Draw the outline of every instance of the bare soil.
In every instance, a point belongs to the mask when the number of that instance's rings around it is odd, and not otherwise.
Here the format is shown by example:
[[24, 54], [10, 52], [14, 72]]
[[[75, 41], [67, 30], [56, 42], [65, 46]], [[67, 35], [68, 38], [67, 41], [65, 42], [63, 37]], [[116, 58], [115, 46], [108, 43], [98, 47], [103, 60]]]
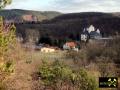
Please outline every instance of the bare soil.
[[24, 60], [17, 61], [15, 65], [15, 72], [9, 77], [8, 78], [6, 81], [8, 89], [9, 90], [32, 90], [32, 88], [34, 84], [35, 83], [36, 83], [32, 78], [32, 74], [37, 71], [40, 64], [41, 64], [41, 60], [37, 59], [38, 60], [32, 60], [31, 63], [26, 63], [26, 61]]

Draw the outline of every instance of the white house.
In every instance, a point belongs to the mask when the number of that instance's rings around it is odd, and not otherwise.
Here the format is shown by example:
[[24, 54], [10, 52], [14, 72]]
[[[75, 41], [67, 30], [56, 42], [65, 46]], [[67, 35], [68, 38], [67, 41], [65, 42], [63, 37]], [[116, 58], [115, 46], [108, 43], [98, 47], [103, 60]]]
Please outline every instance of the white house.
[[95, 31], [95, 27], [92, 25], [91, 24], [89, 28], [87, 28], [87, 30], [89, 33], [93, 31]]
[[81, 34], [81, 40], [86, 42], [87, 40], [88, 39], [86, 34]]
[[90, 34], [90, 39], [97, 39], [102, 38], [102, 34], [101, 36], [100, 31], [96, 30], [98, 31], [91, 31]]
[[51, 53], [57, 51], [53, 48], [47, 47], [43, 47], [42, 49], [41, 47], [41, 52], [47, 53]]
[[100, 34], [100, 30], [98, 29], [95, 31], [99, 34]]
[[86, 42], [89, 38], [89, 34], [88, 36], [89, 32], [87, 31], [88, 30], [84, 28], [83, 33], [81, 35], [81, 41], [82, 41]]
[[94, 26], [92, 25], [90, 25], [90, 27], [86, 29], [84, 29], [82, 34], [81, 35], [81, 40], [86, 42], [88, 39], [97, 39], [102, 38], [102, 36], [99, 29], [96, 30]]

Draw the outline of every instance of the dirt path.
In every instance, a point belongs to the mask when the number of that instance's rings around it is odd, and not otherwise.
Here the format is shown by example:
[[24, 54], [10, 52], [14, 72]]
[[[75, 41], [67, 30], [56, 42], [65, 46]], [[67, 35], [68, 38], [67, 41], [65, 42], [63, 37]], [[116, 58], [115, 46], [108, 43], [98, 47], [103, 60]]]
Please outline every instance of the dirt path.
[[23, 60], [19, 61], [18, 61], [15, 66], [15, 70], [14, 74], [13, 74], [8, 78], [6, 82], [7, 82], [7, 87], [8, 85], [9, 90], [33, 90], [31, 88], [33, 85], [34, 81], [32, 79], [32, 75], [34, 71], [35, 73], [35, 69], [36, 71], [41, 62], [40, 60], [35, 60], [30, 63], [31, 64], [27, 63], [25, 62], [27, 61], [21, 61]]

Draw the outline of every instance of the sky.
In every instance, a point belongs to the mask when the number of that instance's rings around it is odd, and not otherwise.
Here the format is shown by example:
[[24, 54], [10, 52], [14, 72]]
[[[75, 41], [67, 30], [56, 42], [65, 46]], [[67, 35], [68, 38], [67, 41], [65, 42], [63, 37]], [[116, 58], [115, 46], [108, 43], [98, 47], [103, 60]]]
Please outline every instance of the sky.
[[6, 9], [22, 9], [29, 10], [44, 11], [57, 11], [65, 13], [80, 12], [120, 12], [120, 0], [12, 0], [12, 4], [6, 7]]

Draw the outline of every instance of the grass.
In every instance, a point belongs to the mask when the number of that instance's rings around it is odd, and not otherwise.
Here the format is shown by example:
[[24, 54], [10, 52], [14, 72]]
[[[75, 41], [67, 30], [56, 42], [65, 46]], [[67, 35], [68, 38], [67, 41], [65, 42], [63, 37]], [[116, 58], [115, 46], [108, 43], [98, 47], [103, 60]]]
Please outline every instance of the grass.
[[[36, 72], [37, 72], [37, 71], [41, 65], [44, 60], [50, 63], [55, 62], [53, 61], [58, 60], [73, 68], [74, 69], [76, 69], [82, 66], [83, 65], [76, 64], [74, 63], [72, 58], [66, 58], [66, 51], [59, 51], [52, 53], [43, 53], [39, 51], [36, 51], [32, 50], [26, 51], [26, 50], [22, 48], [19, 45], [15, 48], [15, 52], [18, 52], [13, 54], [13, 58], [15, 59], [15, 72], [14, 72], [15, 74], [10, 76], [5, 82], [7, 83], [7, 87], [9, 87], [9, 89], [14, 90], [20, 89], [23, 90], [29, 90], [36, 85], [33, 84], [36, 83], [37, 83], [38, 87], [42, 87], [38, 85], [39, 83], [39, 81], [35, 80], [33, 80], [33, 78], [32, 74]], [[98, 65], [94, 62], [94, 64], [93, 62], [89, 63], [86, 67], [83, 68], [86, 68], [88, 73], [92, 76], [96, 78], [97, 81], [100, 76], [100, 72], [98, 70]], [[88, 59], [83, 57], [87, 57], [82, 54], [83, 49], [80, 53], [80, 55], [81, 55], [83, 56], [79, 58]], [[107, 89], [98, 89], [101, 90], [107, 90]], [[120, 82], [120, 77], [119, 79], [119, 84]], [[81, 60], [78, 62], [81, 63]], [[109, 88], [108, 90], [111, 90]], [[35, 89], [38, 90], [40, 89]], [[33, 88], [32, 90], [34, 90]]]

